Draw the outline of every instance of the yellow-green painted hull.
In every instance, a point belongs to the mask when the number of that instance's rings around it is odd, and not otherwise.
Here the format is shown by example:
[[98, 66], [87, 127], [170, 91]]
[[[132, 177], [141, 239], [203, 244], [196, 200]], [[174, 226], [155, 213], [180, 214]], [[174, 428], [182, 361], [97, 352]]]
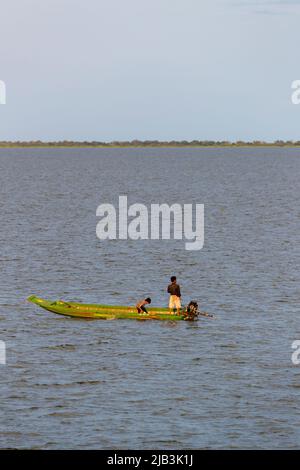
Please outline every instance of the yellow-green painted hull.
[[135, 307], [119, 306], [113, 306], [97, 304], [84, 304], [73, 302], [65, 302], [60, 300], [54, 301], [42, 299], [32, 295], [27, 300], [51, 312], [62, 315], [80, 318], [103, 319], [130, 319], [147, 320], [151, 319], [158, 320], [172, 320], [176, 321], [185, 319], [184, 315], [169, 314], [167, 308], [148, 308], [148, 314], [143, 313], [139, 314]]

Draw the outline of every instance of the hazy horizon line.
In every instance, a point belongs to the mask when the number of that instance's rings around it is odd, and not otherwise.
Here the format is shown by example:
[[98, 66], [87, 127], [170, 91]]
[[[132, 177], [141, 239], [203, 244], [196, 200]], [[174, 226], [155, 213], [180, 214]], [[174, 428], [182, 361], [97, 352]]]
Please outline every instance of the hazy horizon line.
[[200, 140], [196, 139], [190, 140], [156, 140], [148, 139], [146, 140], [135, 139], [131, 140], [124, 140], [102, 141], [92, 140], [94, 141], [82, 140], [53, 140], [48, 141], [34, 140], [25, 140], [16, 141], [4, 140], [0, 141], [0, 148], [12, 146], [19, 147], [24, 147], [53, 146], [72, 147], [76, 146], [103, 147], [123, 147], [128, 146], [133, 147], [144, 146], [142, 147], [175, 146], [243, 146], [241, 145], [250, 146], [282, 146], [287, 145], [300, 146], [300, 140], [287, 140], [279, 139], [271, 141], [259, 140], [237, 140], [233, 141], [229, 140]]

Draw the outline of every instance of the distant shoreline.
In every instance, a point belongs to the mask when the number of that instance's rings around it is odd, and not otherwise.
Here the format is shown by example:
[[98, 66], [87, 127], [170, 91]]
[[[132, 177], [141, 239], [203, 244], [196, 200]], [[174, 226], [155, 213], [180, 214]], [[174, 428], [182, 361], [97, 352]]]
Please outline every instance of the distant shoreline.
[[6, 141], [0, 141], [0, 148], [184, 148], [188, 147], [193, 148], [222, 148], [226, 147], [230, 148], [241, 147], [293, 147], [297, 148], [300, 147], [300, 141], [282, 141], [280, 140], [272, 142], [255, 141], [251, 142], [237, 141], [238, 142], [216, 141], [143, 141], [136, 140], [132, 141], [97, 142], [95, 141], [90, 142], [86, 141], [82, 142], [72, 141], [42, 142], [43, 141], [18, 141], [14, 142]]

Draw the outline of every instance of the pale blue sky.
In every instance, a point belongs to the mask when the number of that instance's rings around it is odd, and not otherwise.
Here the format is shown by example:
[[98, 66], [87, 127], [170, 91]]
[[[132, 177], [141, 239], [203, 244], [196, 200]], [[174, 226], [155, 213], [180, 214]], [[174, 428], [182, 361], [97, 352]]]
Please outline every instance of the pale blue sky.
[[261, 139], [300, 139], [300, 106], [291, 104], [291, 82], [300, 78], [300, 0], [97, 0], [0, 0], [0, 79], [5, 81], [7, 89], [7, 105], [0, 105], [0, 140], [68, 140], [186, 139], [244, 140]]

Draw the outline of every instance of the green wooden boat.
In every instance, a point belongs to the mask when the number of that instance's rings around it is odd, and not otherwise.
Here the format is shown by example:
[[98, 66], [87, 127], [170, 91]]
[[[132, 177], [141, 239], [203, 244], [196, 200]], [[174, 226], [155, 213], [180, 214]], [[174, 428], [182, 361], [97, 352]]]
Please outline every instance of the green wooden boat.
[[[191, 320], [191, 318], [187, 318], [185, 314], [183, 313], [179, 315], [175, 314], [169, 314], [168, 308], [148, 308], [148, 314], [143, 313], [139, 314], [134, 306], [116, 306], [92, 304], [86, 304], [71, 302], [67, 302], [60, 300], [54, 301], [42, 299], [32, 295], [27, 300], [51, 312], [62, 315], [79, 318], [102, 319], [106, 320], [113, 319], [126, 319], [149, 320], [170, 320], [174, 321], [185, 320]], [[197, 318], [193, 318], [194, 321]]]

